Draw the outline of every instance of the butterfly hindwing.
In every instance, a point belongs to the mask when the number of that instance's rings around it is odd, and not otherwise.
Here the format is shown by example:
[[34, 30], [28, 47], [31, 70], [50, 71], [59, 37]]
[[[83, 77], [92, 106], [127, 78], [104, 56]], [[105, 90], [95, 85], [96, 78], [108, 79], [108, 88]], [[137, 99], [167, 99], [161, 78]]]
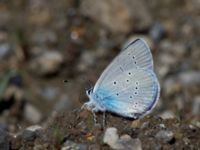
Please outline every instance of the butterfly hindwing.
[[156, 77], [153, 71], [151, 70], [146, 70], [139, 68], [134, 68], [120, 73], [112, 78], [112, 80], [102, 84], [97, 90], [95, 94], [97, 94], [100, 98], [101, 96], [101, 105], [102, 105], [108, 110], [123, 116], [134, 118], [139, 114], [142, 115], [151, 110], [158, 100], [160, 88]]

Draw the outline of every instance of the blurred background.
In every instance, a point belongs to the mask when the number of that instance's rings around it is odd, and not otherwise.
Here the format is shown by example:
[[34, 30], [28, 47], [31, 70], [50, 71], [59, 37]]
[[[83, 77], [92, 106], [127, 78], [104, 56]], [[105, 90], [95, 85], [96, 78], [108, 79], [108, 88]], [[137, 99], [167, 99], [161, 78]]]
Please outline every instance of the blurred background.
[[184, 0], [139, 0], [72, 0], [19, 0], [15, 1], [7, 0], [1, 0], [0, 3], [0, 125], [6, 126], [10, 132], [15, 133], [20, 129], [33, 124], [44, 124], [50, 117], [67, 110], [72, 110], [81, 106], [88, 99], [85, 95], [85, 89], [90, 84], [94, 85], [96, 81], [104, 69], [119, 52], [126, 43], [137, 38], [144, 38], [151, 48], [153, 54], [154, 60], [155, 71], [158, 76], [161, 87], [161, 97], [153, 113], [164, 118], [177, 118], [200, 126], [198, 118], [200, 115], [200, 49], [200, 0], [192, 0], [188, 1]]

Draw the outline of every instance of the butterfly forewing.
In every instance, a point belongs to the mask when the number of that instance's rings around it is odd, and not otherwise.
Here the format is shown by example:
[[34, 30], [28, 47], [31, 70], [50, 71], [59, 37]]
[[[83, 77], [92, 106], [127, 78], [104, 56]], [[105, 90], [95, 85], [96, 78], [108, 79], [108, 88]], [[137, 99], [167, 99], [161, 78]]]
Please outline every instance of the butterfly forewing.
[[153, 62], [151, 53], [149, 48], [147, 44], [141, 39], [138, 39], [128, 45], [110, 64], [104, 71], [97, 82], [94, 88], [94, 93], [100, 85], [105, 83], [106, 82], [107, 82], [115, 76], [125, 71], [129, 70], [133, 68], [140, 68], [153, 70]]

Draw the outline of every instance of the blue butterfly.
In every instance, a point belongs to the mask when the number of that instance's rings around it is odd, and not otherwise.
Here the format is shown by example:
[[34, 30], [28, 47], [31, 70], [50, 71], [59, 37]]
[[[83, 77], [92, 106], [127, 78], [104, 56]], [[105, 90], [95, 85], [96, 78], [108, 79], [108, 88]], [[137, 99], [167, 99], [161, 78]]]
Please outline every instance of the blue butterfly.
[[145, 115], [149, 113], [153, 109], [157, 102], [159, 98], [160, 92], [160, 86], [156, 76], [153, 70], [153, 62], [152, 55], [150, 49], [146, 43], [143, 39], [136, 39], [120, 52], [120, 53], [108, 66], [103, 72], [93, 88], [86, 91], [87, 96], [89, 97], [89, 101], [82, 106], [90, 110], [94, 113], [99, 111], [104, 112], [108, 111], [119, 115], [125, 117], [132, 118], [136, 119]]

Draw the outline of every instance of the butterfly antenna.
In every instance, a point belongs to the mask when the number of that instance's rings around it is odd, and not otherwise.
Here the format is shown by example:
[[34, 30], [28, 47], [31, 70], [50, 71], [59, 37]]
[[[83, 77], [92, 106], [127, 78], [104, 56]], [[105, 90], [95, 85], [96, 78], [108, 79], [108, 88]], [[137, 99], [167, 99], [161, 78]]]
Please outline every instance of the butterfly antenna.
[[[77, 118], [77, 120], [80, 119], [80, 112], [82, 112], [82, 111], [85, 107], [86, 104], [84, 103], [82, 106], [75, 109], [74, 108], [74, 112], [78, 113], [77, 114], [76, 120]], [[78, 102], [82, 101], [81, 100], [81, 90], [78, 95]]]
[[85, 76], [83, 79], [84, 83], [85, 87], [84, 85], [86, 91], [92, 89], [92, 85], [91, 82], [90, 82], [87, 80], [86, 80]]

